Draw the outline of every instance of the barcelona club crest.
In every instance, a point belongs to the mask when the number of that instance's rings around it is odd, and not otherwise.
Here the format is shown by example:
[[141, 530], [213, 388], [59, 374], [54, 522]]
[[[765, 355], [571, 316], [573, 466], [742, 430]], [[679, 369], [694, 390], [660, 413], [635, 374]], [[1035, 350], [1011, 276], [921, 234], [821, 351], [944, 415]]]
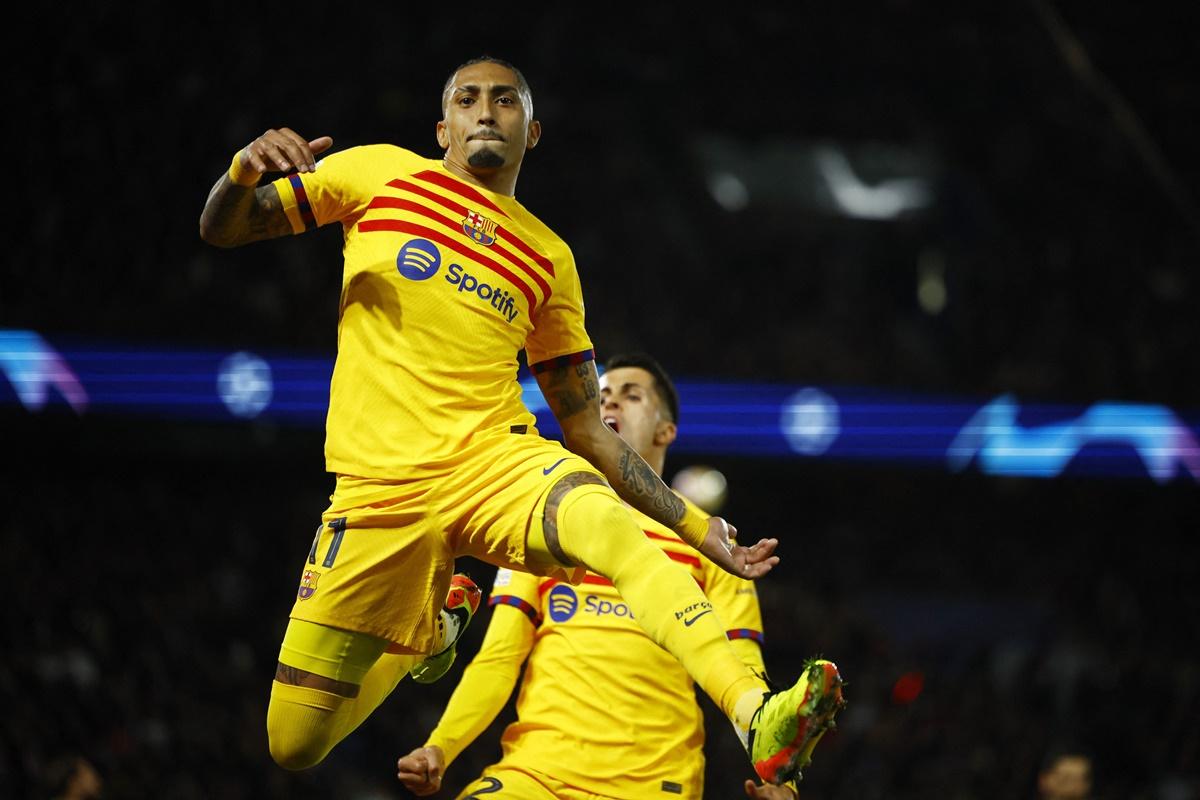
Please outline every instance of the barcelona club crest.
[[464, 233], [479, 245], [488, 246], [494, 243], [497, 224], [475, 211], [468, 211], [462, 222]]
[[321, 573], [311, 569], [306, 569], [303, 574], [298, 591], [298, 600], [304, 600], [309, 599], [314, 594], [317, 589], [317, 583]]

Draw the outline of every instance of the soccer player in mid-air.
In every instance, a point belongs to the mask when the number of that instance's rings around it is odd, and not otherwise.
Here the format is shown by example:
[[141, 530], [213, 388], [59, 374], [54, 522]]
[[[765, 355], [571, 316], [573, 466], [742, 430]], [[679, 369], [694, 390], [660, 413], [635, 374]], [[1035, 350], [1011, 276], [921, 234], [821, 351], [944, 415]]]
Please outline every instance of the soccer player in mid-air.
[[[458, 795], [532, 800], [592, 796], [623, 799], [676, 796], [698, 799], [704, 795], [704, 717], [697, 703], [693, 682], [676, 660], [652, 641], [630, 616], [628, 607], [609, 581], [589, 571], [579, 587], [525, 573], [499, 570], [489, 604], [494, 609], [481, 649], [464, 672], [439, 723], [424, 745], [398, 760], [398, 777], [419, 797], [437, 792], [452, 761], [489, 726], [506, 703], [526, 662], [516, 709], [517, 718], [502, 735], [503, 757]], [[661, 476], [679, 421], [679, 399], [672, 381], [654, 357], [634, 353], [610, 357], [600, 378], [601, 417]], [[636, 510], [633, 515], [647, 536], [703, 589], [740, 658], [755, 672], [764, 673], [761, 617], [754, 583], [729, 574], [701, 557], [669, 529]], [[746, 782], [747, 796], [772, 800], [795, 800], [794, 787]]]
[[[270, 129], [239, 151], [208, 195], [199, 224], [202, 239], [226, 248], [339, 223], [344, 234], [344, 263], [336, 355], [326, 427], [326, 466], [336, 477], [335, 490], [302, 566], [299, 589], [282, 642], [267, 715], [269, 750], [278, 764], [294, 770], [313, 766], [370, 714], [406, 674], [437, 674], [425, 661], [445, 645], [438, 626], [457, 556], [471, 556], [505, 568], [577, 583], [586, 569], [611, 580], [648, 636], [671, 653], [732, 721], [763, 780], [778, 784], [791, 778], [842, 704], [841, 678], [831, 661], [808, 662], [793, 686], [776, 693], [738, 657], [700, 588], [645, 536], [622, 500], [674, 531], [718, 566], [742, 578], [759, 579], [777, 563], [774, 538], [743, 547], [729, 523], [686, 506], [631, 447], [601, 420], [592, 344], [585, 330], [580, 279], [569, 247], [513, 196], [524, 156], [542, 137], [527, 82], [515, 66], [487, 56], [457, 67], [444, 86], [436, 139], [444, 154], [435, 160], [389, 144], [354, 147], [316, 159], [333, 145], [328, 135], [309, 140], [288, 128]], [[539, 436], [516, 379], [521, 350], [562, 430], [565, 446]], [[259, 186], [267, 172], [285, 174]]]

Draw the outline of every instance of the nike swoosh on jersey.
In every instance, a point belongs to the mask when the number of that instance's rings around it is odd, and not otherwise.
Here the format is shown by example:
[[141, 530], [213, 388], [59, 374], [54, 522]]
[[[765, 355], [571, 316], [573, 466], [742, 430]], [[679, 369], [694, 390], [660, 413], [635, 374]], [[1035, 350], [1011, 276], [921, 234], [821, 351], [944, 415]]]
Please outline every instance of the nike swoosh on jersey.
[[543, 469], [543, 475], [548, 475], [562, 463], [567, 459], [564, 457], [549, 467]]
[[684, 625], [689, 627], [700, 618], [706, 614], [711, 613], [712, 609], [708, 609], [699, 613], [694, 617], [688, 620], [684, 621]]

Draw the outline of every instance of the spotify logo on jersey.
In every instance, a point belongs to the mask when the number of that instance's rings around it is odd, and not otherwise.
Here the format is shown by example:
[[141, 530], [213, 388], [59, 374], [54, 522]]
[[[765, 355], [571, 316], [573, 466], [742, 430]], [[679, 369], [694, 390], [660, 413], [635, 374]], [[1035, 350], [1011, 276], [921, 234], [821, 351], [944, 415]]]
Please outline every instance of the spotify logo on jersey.
[[416, 281], [422, 281], [431, 278], [438, 272], [441, 261], [441, 256], [439, 251], [433, 243], [424, 239], [414, 239], [407, 242], [398, 253], [396, 261], [399, 273], [405, 278]]
[[549, 613], [552, 620], [560, 623], [569, 620], [575, 613], [578, 607], [578, 598], [575, 592], [569, 586], [560, 584], [552, 589], [548, 597]]

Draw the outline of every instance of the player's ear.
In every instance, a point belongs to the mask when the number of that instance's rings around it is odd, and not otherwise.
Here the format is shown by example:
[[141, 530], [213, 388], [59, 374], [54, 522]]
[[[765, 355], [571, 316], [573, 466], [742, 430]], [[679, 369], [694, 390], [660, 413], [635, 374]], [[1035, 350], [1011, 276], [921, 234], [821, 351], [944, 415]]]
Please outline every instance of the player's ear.
[[528, 124], [526, 149], [530, 150], [535, 147], [540, 139], [542, 131], [540, 121], [534, 119]]
[[444, 150], [448, 149], [449, 145], [449, 139], [445, 120], [439, 120], [436, 125], [436, 136], [439, 146]]
[[653, 442], [656, 446], [668, 446], [674, 442], [677, 436], [677, 427], [675, 423], [668, 421], [661, 421], [656, 424]]

